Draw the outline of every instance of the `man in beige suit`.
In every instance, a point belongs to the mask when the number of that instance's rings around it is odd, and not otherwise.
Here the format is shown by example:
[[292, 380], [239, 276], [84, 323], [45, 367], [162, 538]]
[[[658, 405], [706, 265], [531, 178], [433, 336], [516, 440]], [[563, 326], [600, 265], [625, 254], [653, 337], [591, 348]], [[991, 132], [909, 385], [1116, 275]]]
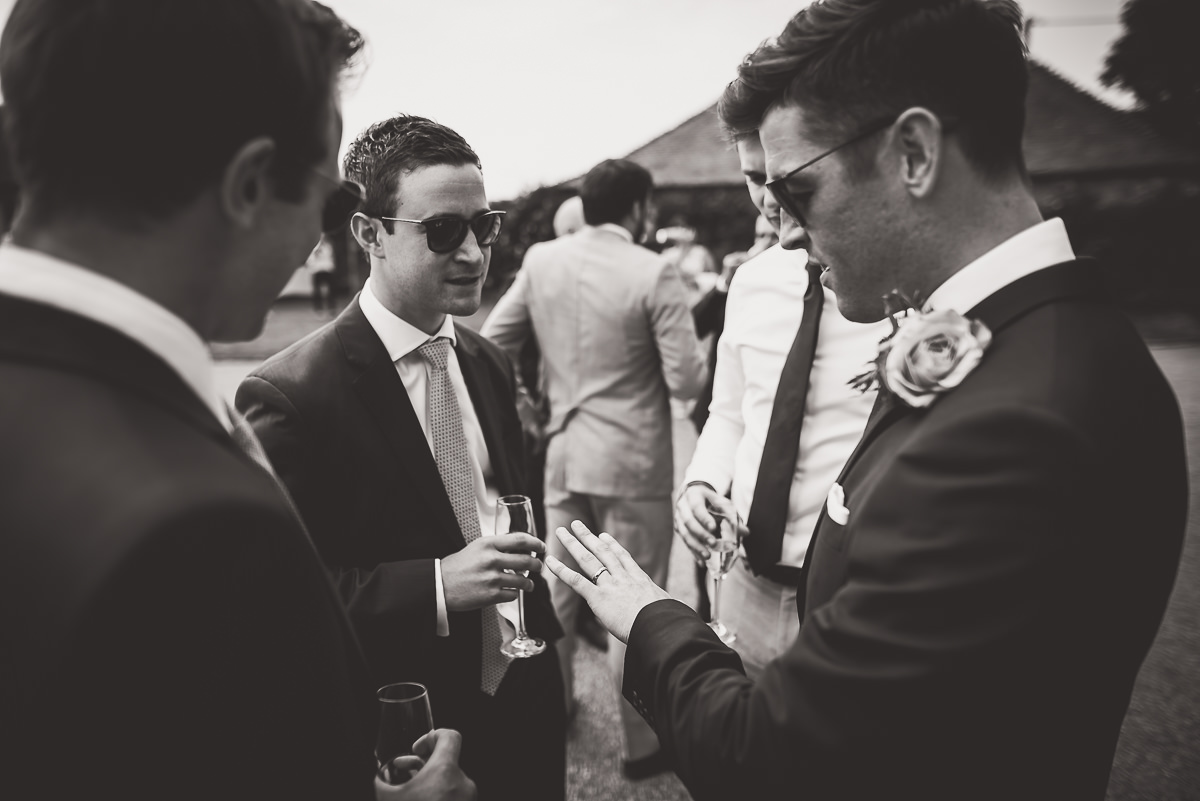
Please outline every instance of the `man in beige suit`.
[[[669, 398], [694, 399], [703, 388], [704, 364], [678, 271], [662, 258], [637, 244], [653, 227], [652, 177], [645, 169], [629, 161], [609, 159], [586, 174], [580, 192], [587, 225], [576, 234], [530, 247], [513, 286], [496, 306], [482, 332], [515, 356], [529, 336], [535, 337], [543, 353], [551, 415], [547, 430], [546, 517], [549, 531], [578, 519], [617, 538], [656, 582], [665, 582], [670, 546], [673, 465]], [[654, 733], [626, 701], [621, 701], [625, 744], [624, 771], [631, 778], [643, 778], [665, 769]], [[552, 597], [566, 635], [558, 643], [569, 709], [573, 706], [571, 670], [579, 599], [566, 585], [552, 584]], [[607, 657], [619, 690], [621, 685], [625, 647], [611, 637]], [[548, 550], [570, 565], [572, 559], [555, 537], [547, 537]]]

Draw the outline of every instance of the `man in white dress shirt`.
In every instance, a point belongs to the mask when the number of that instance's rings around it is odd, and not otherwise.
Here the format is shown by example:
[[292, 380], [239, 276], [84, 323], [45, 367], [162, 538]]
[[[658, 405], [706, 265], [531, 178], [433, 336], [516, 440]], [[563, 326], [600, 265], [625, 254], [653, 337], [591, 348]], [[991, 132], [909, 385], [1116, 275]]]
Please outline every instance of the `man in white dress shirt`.
[[[785, 250], [778, 244], [743, 264], [729, 288], [724, 331], [718, 343], [712, 403], [676, 503], [676, 531], [696, 554], [706, 554], [705, 539], [716, 532], [708, 507], [728, 494], [744, 523], [749, 519], [753, 502], [770, 503], [754, 493], [781, 373], [804, 315], [804, 299], [810, 283], [806, 250]], [[838, 311], [834, 294], [825, 288], [797, 451], [786, 495], [773, 500], [786, 509], [779, 559], [768, 564], [752, 565], [741, 559], [723, 581], [719, 618], [737, 636], [734, 644], [751, 679], [791, 644], [800, 629], [795, 604], [800, 569], [822, 505], [834, 479], [860, 437], [876, 395], [855, 390], [849, 384], [874, 355], [878, 343], [891, 329], [887, 322], [861, 324], [848, 322]], [[762, 218], [779, 231], [779, 208], [765, 191], [765, 156], [756, 131], [737, 137], [736, 148], [749, 193]]]
[[508, 659], [499, 650], [516, 633], [516, 590], [525, 590], [526, 625], [533, 636], [552, 641], [560, 632], [534, 554], [545, 551], [541, 541], [528, 533], [495, 534], [497, 497], [528, 492], [512, 365], [501, 350], [453, 319], [476, 312], [503, 214], [490, 209], [478, 156], [460, 134], [422, 117], [402, 115], [372, 125], [355, 139], [344, 158], [345, 172], [365, 186], [365, 206], [351, 221], [352, 232], [372, 264], [367, 285], [336, 320], [268, 361], [244, 381], [236, 396], [300, 510], [348, 608], [376, 683], [419, 681], [428, 687], [435, 722], [464, 732], [463, 765], [485, 798], [503, 797], [524, 754], [537, 754], [536, 764], [521, 772], [522, 794], [531, 799], [561, 799], [565, 791], [565, 725], [560, 674], [554, 647], [532, 658]]

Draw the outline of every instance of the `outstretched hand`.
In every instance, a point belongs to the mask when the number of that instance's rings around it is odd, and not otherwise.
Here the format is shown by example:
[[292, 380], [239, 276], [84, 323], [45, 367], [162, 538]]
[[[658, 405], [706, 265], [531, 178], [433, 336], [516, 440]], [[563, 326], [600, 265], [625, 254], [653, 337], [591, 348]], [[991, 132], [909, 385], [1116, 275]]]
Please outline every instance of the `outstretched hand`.
[[633, 624], [642, 608], [656, 601], [671, 598], [669, 594], [653, 582], [637, 564], [632, 557], [616, 540], [606, 533], [595, 536], [581, 521], [573, 521], [570, 531], [560, 526], [555, 533], [586, 575], [581, 575], [551, 555], [546, 557], [546, 567], [587, 602], [602, 625], [622, 642], [627, 642]]

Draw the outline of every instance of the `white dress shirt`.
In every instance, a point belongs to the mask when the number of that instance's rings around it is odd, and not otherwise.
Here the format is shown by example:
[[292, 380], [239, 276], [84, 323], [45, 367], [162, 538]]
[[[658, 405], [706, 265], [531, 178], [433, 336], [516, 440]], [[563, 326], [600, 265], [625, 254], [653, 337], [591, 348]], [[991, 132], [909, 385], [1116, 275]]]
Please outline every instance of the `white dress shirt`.
[[20, 247], [7, 242], [0, 246], [0, 293], [53, 307], [114, 329], [154, 353], [180, 376], [228, 431], [233, 431], [227, 410], [215, 383], [213, 361], [208, 346], [190, 326], [175, 314], [151, 299], [108, 277], [41, 252]]
[[[710, 413], [685, 476], [685, 481], [700, 480], [710, 484], [719, 492], [728, 492], [744, 522], [748, 517], [779, 378], [799, 326], [808, 279], [805, 251], [785, 251], [777, 244], [742, 265], [731, 284], [727, 302], [725, 327], [719, 342]], [[834, 481], [860, 438], [876, 395], [851, 388], [848, 382], [865, 371], [877, 352], [878, 342], [892, 330], [888, 320], [864, 325], [847, 321], [838, 311], [834, 294], [823, 287], [824, 302], [788, 508], [780, 565], [801, 566], [821, 508]]]
[[[452, 317], [447, 316], [438, 332], [431, 336], [413, 326], [384, 307], [373, 290], [373, 278], [369, 278], [360, 295], [360, 305], [364, 315], [382, 342], [394, 364], [425, 435], [432, 455], [434, 447], [428, 416], [428, 363], [417, 351], [423, 344], [437, 338], [448, 338], [452, 346], [449, 352], [447, 370], [459, 407], [468, 448], [481, 533], [484, 537], [494, 535], [498, 493], [484, 435], [467, 389], [455, 350], [456, 338]], [[449, 625], [440, 560], [435, 559], [435, 586], [438, 618], [437, 630], [438, 636], [449, 636]], [[517, 620], [516, 600], [497, 605], [501, 615], [515, 625]]]
[[951, 309], [963, 315], [980, 302], [1000, 289], [1021, 278], [1050, 266], [1076, 259], [1062, 219], [1054, 218], [1035, 225], [1015, 235], [972, 262], [947, 279], [930, 296], [925, 305], [925, 310], [938, 310]]

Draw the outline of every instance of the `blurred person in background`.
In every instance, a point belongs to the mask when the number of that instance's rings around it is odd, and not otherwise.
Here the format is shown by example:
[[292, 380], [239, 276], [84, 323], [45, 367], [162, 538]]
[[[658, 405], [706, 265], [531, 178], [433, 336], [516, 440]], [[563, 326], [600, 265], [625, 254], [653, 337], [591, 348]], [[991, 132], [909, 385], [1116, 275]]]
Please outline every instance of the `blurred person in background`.
[[656, 232], [656, 238], [666, 246], [662, 252], [663, 258], [678, 269], [688, 291], [689, 304], [693, 306], [713, 288], [719, 275], [718, 267], [710, 250], [697, 242], [697, 231], [684, 217], [676, 217], [668, 227], [660, 229]]
[[529, 533], [495, 535], [498, 496], [526, 493], [524, 454], [512, 365], [501, 349], [453, 319], [476, 312], [503, 214], [490, 209], [478, 155], [457, 132], [419, 116], [399, 115], [370, 126], [348, 146], [344, 172], [365, 187], [365, 204], [350, 220], [352, 234], [370, 260], [371, 272], [362, 291], [335, 320], [270, 359], [243, 381], [236, 399], [287, 486], [348, 608], [376, 684], [415, 680], [427, 686], [435, 721], [463, 732], [462, 764], [484, 800], [508, 797], [519, 764], [522, 797], [562, 801], [565, 791], [565, 724], [560, 673], [554, 648], [529, 658], [512, 659], [499, 650], [516, 633], [518, 588], [525, 591], [526, 622], [531, 635], [552, 641], [560, 632], [536, 557], [545, 546]]
[[[528, 495], [531, 499], [538, 536], [545, 541], [548, 532], [545, 516], [545, 503], [546, 427], [550, 417], [549, 399], [546, 393], [544, 366], [536, 337], [528, 337], [516, 358], [518, 383], [518, 411], [525, 431], [526, 441]], [[556, 238], [573, 234], [585, 226], [582, 199], [578, 194], [568, 198], [559, 205], [553, 217], [553, 231]], [[588, 608], [583, 604], [576, 621], [576, 632], [598, 650], [607, 651], [608, 635]], [[489, 321], [506, 319], [506, 306], [516, 301], [517, 295], [504, 294], [499, 299], [480, 331], [486, 338], [491, 336]]]
[[[504, 303], [494, 309], [485, 329], [494, 341], [514, 356], [531, 336], [541, 347], [550, 406], [546, 487], [547, 523], [552, 529], [580, 518], [620, 539], [647, 573], [665, 581], [671, 542], [672, 435], [669, 399], [694, 399], [704, 384], [704, 364], [678, 270], [661, 257], [636, 244], [654, 229], [653, 181], [647, 170], [627, 160], [606, 160], [584, 176], [580, 192], [587, 226], [575, 234], [531, 246]], [[665, 770], [655, 733], [628, 703], [621, 702], [625, 775], [635, 779]], [[579, 598], [566, 585], [551, 585], [555, 607], [566, 634], [558, 644], [568, 706], [574, 706], [572, 663]], [[623, 643], [609, 639], [608, 662], [616, 685], [620, 687], [625, 651]], [[551, 536], [546, 545], [562, 559], [570, 558], [558, 540]]]
[[552, 222], [555, 238], [571, 234], [583, 228], [586, 224], [584, 218], [582, 200], [581, 196], [575, 195], [564, 201], [557, 209]]
[[[0, 796], [16, 799], [264, 799], [472, 799], [474, 790], [455, 764], [459, 735], [442, 731], [416, 749], [429, 760], [406, 786], [373, 786], [376, 702], [351, 625], [296, 514], [247, 427], [219, 398], [207, 342], [249, 340], [260, 333], [269, 306], [326, 228], [344, 224], [361, 195], [337, 178], [338, 79], [363, 44], [360, 35], [322, 5], [301, 0], [17, 0], [0, 39], [0, 81], [24, 203], [10, 242], [0, 246], [0, 637]], [[80, 119], [94, 121], [81, 137]]]
[[[820, 267], [804, 249], [785, 250], [776, 242], [741, 265], [729, 292], [722, 334], [717, 344], [709, 414], [677, 495], [676, 531], [701, 562], [707, 551], [704, 542], [717, 531], [708, 509], [728, 496], [748, 529], [744, 545], [748, 558], [737, 562], [723, 581], [721, 619], [737, 636], [734, 644], [751, 679], [792, 644], [800, 628], [794, 605], [805, 553], [827, 493], [860, 437], [875, 399], [875, 392], [861, 392], [851, 384], [874, 357], [878, 343], [892, 331], [888, 321], [868, 324], [850, 323], [839, 313], [835, 295], [819, 283]], [[781, 210], [766, 191], [765, 155], [756, 130], [735, 136], [736, 151], [751, 199], [760, 214], [756, 228], [765, 227], [770, 234], [756, 239], [755, 248], [775, 239]], [[800, 230], [793, 239], [797, 248], [808, 247], [807, 236]]]

